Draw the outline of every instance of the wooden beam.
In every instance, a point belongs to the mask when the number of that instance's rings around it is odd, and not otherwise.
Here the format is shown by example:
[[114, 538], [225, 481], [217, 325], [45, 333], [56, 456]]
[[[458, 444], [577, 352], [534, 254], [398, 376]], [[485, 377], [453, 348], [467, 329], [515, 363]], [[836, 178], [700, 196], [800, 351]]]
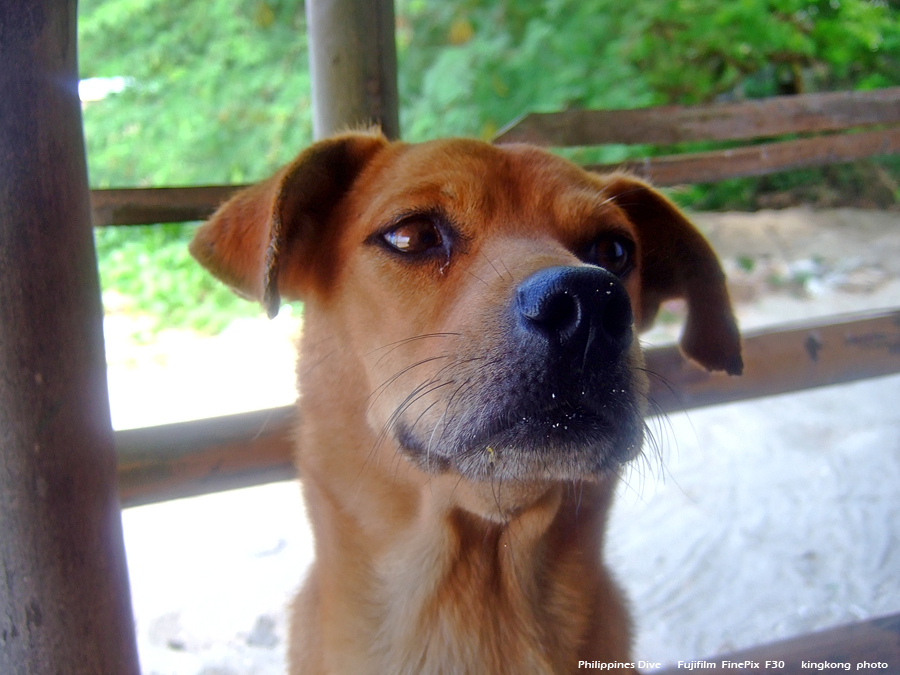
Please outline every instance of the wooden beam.
[[7, 675], [96, 674], [137, 675], [139, 670], [116, 482], [116, 461], [107, 392], [100, 292], [90, 224], [88, 188], [81, 123], [76, 54], [76, 0], [31, 0], [0, 3], [0, 288], [0, 580], [0, 673]]
[[93, 226], [132, 225], [193, 221], [207, 219], [217, 207], [245, 185], [222, 186], [106, 189], [92, 190], [90, 194]]
[[[666, 413], [725, 402], [741, 400], [900, 372], [900, 311], [845, 318], [834, 325], [820, 322], [772, 332], [749, 334], [744, 339], [745, 374], [740, 377], [712, 374], [685, 360], [676, 347], [649, 349], [645, 355], [648, 370], [652, 372], [650, 397], [654, 405], [652, 413]], [[121, 498], [130, 505], [281, 480], [293, 476], [291, 439], [296, 421], [291, 407], [157, 427], [116, 432]]]
[[[819, 663], [850, 663], [849, 672], [870, 675], [900, 672], [900, 613], [858, 623], [825, 630], [702, 660], [704, 665], [690, 668], [674, 666], [655, 671], [656, 675], [682, 675], [686, 672], [715, 673], [773, 675], [808, 675], [815, 672], [845, 672], [842, 668], [833, 665], [829, 667], [804, 666], [804, 662]], [[744, 667], [733, 665], [742, 663]]]
[[615, 170], [626, 170], [659, 186], [713, 182], [730, 178], [763, 175], [794, 169], [855, 161], [870, 157], [900, 153], [900, 127], [882, 130], [769, 143], [718, 151], [648, 158], [614, 164], [592, 165], [585, 167], [589, 170], [604, 173]]
[[900, 86], [870, 91], [825, 93], [775, 97], [731, 103], [720, 103], [692, 106], [668, 106], [623, 110], [575, 110], [551, 113], [530, 113], [515, 121], [499, 132], [495, 139], [497, 143], [522, 142], [555, 147], [567, 147], [615, 144], [645, 144], [668, 145], [682, 142], [744, 140], [781, 136], [788, 134], [830, 132], [871, 125], [900, 123]]
[[313, 101], [313, 136], [318, 140], [348, 129], [375, 124], [379, 125], [387, 137], [394, 139], [400, 136], [394, 13], [393, 0], [309, 0], [306, 5]]
[[292, 434], [295, 414], [295, 406], [279, 408], [146, 428], [116, 431], [116, 447], [119, 459], [119, 482], [120, 498], [125, 506], [129, 506], [294, 478]]
[[647, 350], [646, 367], [651, 374], [651, 398], [657, 411], [666, 413], [837, 384], [900, 372], [900, 310], [856, 316], [829, 317], [829, 322], [817, 321], [771, 331], [748, 332], [743, 337], [744, 374], [738, 377], [709, 372], [686, 360], [675, 346]]
[[[604, 173], [616, 170], [626, 170], [659, 186], [709, 182], [744, 176], [761, 175], [798, 168], [854, 161], [874, 156], [900, 153], [900, 127], [885, 130], [770, 143], [720, 151], [648, 158], [624, 163], [586, 166], [588, 170]], [[205, 219], [224, 201], [245, 185], [178, 188], [110, 189], [90, 191], [94, 226], [149, 224]]]

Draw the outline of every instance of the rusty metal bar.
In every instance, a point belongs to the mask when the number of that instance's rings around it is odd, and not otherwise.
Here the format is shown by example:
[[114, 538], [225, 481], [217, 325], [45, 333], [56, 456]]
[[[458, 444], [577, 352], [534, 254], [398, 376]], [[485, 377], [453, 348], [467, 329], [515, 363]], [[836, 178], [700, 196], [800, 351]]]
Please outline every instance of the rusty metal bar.
[[649, 158], [616, 164], [592, 165], [584, 168], [602, 173], [617, 170], [626, 170], [659, 186], [713, 182], [729, 178], [764, 175], [780, 171], [854, 161], [870, 157], [900, 153], [900, 127], [883, 130], [768, 143], [726, 150]]
[[76, 0], [34, 0], [0, 3], [0, 287], [0, 580], [0, 673], [6, 675], [97, 674], [136, 675], [139, 671], [116, 483], [116, 462], [107, 393], [100, 292], [91, 232], [87, 178], [77, 86]]
[[[710, 373], [686, 361], [675, 346], [646, 351], [647, 368], [652, 372], [650, 396], [656, 412], [675, 412], [708, 405], [753, 398], [900, 372], [900, 310], [845, 318], [836, 324], [814, 323], [780, 330], [746, 335], [744, 342], [745, 374], [739, 378]], [[291, 407], [135, 430], [116, 432], [121, 498], [129, 505], [286, 479], [293, 476], [291, 439], [296, 421]]]
[[830, 132], [877, 124], [900, 124], [900, 86], [870, 91], [823, 93], [775, 97], [731, 103], [720, 103], [692, 106], [668, 106], [623, 110], [574, 110], [552, 113], [529, 113], [500, 131], [495, 139], [496, 143], [523, 142], [546, 146], [565, 147], [617, 144], [648, 144], [667, 145], [682, 142], [742, 140], [781, 136], [788, 134]]

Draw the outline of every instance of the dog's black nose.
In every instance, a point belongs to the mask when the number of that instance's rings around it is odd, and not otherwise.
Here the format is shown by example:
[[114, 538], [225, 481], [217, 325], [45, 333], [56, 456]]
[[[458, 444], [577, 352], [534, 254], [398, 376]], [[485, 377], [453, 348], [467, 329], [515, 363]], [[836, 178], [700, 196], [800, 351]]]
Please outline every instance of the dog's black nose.
[[598, 356], [610, 358], [617, 356], [629, 346], [632, 338], [633, 314], [627, 292], [617, 277], [600, 267], [583, 266], [579, 267], [554, 267], [541, 270], [526, 278], [518, 287], [515, 303], [521, 326], [528, 332], [549, 342], [564, 352], [579, 356]]

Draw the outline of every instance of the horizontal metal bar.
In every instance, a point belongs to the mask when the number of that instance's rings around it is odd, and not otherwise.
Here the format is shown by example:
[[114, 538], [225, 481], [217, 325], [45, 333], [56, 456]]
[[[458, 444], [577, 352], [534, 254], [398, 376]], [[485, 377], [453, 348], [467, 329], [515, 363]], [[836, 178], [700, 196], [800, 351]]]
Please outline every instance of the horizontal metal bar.
[[900, 127], [883, 130], [768, 143], [719, 151], [647, 158], [642, 160], [613, 164], [591, 165], [584, 168], [601, 173], [617, 170], [626, 170], [659, 186], [712, 182], [730, 178], [763, 175], [794, 169], [854, 161], [870, 157], [900, 153]]
[[[646, 350], [646, 367], [651, 373], [651, 396], [655, 413], [674, 412], [702, 406], [766, 396], [900, 372], [900, 310], [841, 318], [835, 323], [820, 322], [747, 335], [744, 340], [745, 372], [740, 378], [710, 373], [687, 361], [675, 346]], [[120, 495], [125, 506], [281, 480], [294, 476], [292, 436], [296, 420], [293, 406], [156, 427], [116, 432]]]
[[797, 133], [815, 133], [839, 131], [862, 126], [900, 123], [900, 86], [870, 91], [822, 93], [774, 97], [763, 99], [692, 106], [668, 106], [620, 110], [574, 110], [551, 113], [529, 113], [500, 131], [494, 141], [498, 143], [523, 142], [546, 146], [565, 147], [617, 144], [648, 144], [667, 145], [681, 142], [743, 140], [773, 137]]

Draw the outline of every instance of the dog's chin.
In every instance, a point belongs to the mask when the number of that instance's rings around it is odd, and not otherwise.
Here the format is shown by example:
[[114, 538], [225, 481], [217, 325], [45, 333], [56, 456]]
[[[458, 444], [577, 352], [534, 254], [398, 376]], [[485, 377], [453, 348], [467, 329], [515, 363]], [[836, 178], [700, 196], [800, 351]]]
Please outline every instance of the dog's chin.
[[460, 427], [478, 430], [463, 435], [451, 427], [445, 428], [437, 440], [432, 433], [423, 437], [401, 422], [396, 426], [396, 438], [401, 449], [412, 462], [428, 473], [435, 474], [454, 472], [471, 481], [513, 480], [527, 482], [549, 482], [598, 480], [616, 472], [640, 452], [643, 438], [643, 419], [637, 412], [618, 416], [614, 421], [607, 416], [583, 409], [555, 409], [536, 414], [510, 414], [473, 426], [463, 422]]

